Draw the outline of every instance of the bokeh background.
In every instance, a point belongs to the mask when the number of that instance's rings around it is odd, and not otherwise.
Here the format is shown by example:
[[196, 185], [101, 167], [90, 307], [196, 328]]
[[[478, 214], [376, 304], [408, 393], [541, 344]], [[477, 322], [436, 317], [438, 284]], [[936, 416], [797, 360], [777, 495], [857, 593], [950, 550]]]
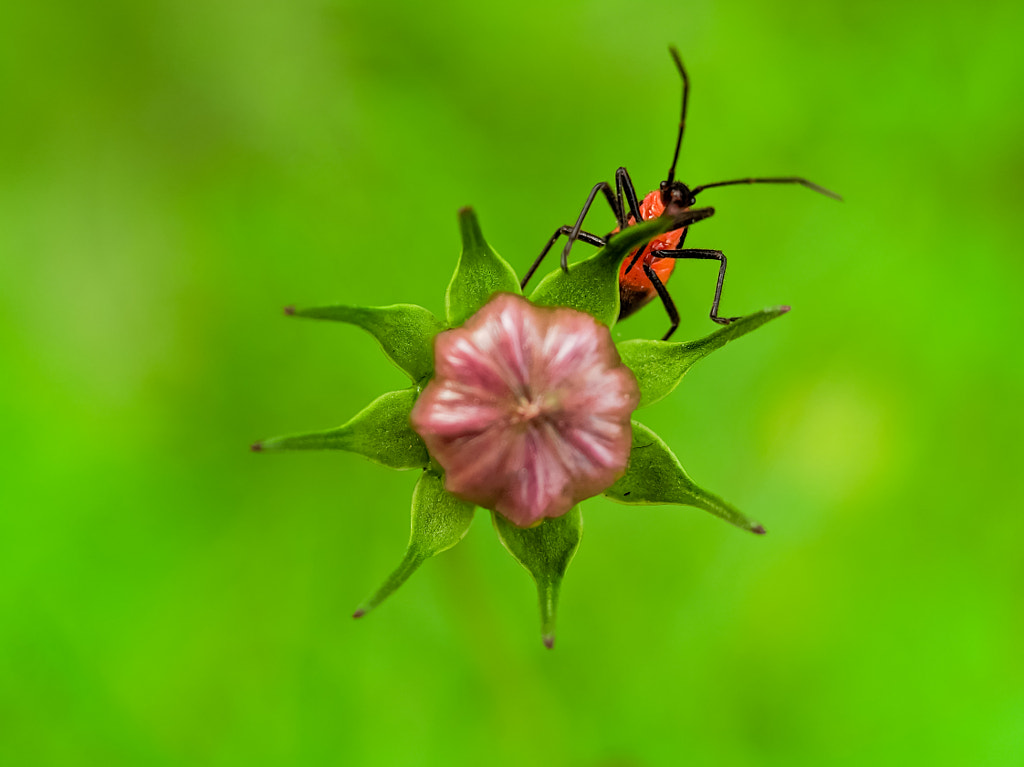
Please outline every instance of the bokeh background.
[[[1024, 7], [1018, 2], [551, 2], [411, 4], [311, 0], [39, 2], [0, 5], [0, 467], [0, 763], [7, 765], [845, 765], [1019, 765], [1024, 763], [1024, 523], [1020, 500], [1024, 261], [1020, 233], [1024, 164]], [[693, 230], [688, 245], [721, 248], [731, 257], [723, 313], [788, 302], [794, 311], [701, 363], [673, 396], [640, 415], [672, 445], [693, 477], [767, 525], [768, 537], [749, 536], [695, 509], [585, 503], [586, 538], [564, 584], [557, 649], [541, 646], [532, 584], [480, 515], [463, 544], [429, 563], [376, 612], [359, 623], [348, 616], [401, 558], [414, 480], [347, 454], [251, 455], [247, 444], [263, 436], [334, 426], [404, 378], [356, 328], [284, 319], [284, 304], [416, 302], [438, 311], [459, 248], [455, 210], [472, 203], [493, 246], [522, 270], [556, 226], [571, 222], [591, 185], [624, 164], [645, 189], [663, 179], [672, 151], [680, 88], [666, 48], [679, 45], [694, 82], [680, 177], [695, 184], [748, 175], [802, 174], [845, 195], [840, 204], [795, 187], [730, 188], [704, 194], [719, 214]], [[684, 318], [678, 339], [708, 334], [714, 264], [683, 264], [671, 284]], [[656, 305], [615, 329], [618, 338], [660, 336], [666, 317]], [[601, 210], [592, 228], [613, 225]]]

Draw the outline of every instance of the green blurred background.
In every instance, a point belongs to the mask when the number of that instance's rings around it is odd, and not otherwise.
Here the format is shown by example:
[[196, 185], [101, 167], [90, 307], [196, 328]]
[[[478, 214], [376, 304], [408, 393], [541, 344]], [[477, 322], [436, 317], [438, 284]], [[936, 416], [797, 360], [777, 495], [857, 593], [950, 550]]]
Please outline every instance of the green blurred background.
[[[1024, 7], [1003, 3], [600, 2], [425, 5], [308, 0], [78, 3], [45, 0], [0, 5], [0, 410], [3, 426], [0, 532], [0, 763], [7, 765], [866, 765], [1019, 765], [1024, 763], [1024, 531], [1019, 492], [1024, 268], [1020, 232], [1024, 163]], [[356, 328], [284, 319], [284, 304], [416, 302], [438, 311], [459, 248], [455, 210], [472, 203], [493, 246], [522, 270], [556, 226], [571, 222], [591, 185], [625, 164], [645, 191], [663, 179], [672, 150], [680, 87], [666, 48], [678, 44], [694, 81], [680, 176], [693, 184], [749, 175], [802, 174], [845, 195], [841, 204], [794, 187], [726, 188], [702, 196], [719, 214], [693, 229], [688, 246], [722, 248], [731, 258], [723, 314], [789, 302], [795, 311], [700, 364], [673, 396], [639, 415], [670, 443], [694, 478], [764, 523], [771, 534], [751, 537], [695, 509], [585, 503], [586, 538], [564, 586], [557, 649], [542, 648], [532, 585], [480, 515], [463, 545], [432, 561], [373, 615], [358, 623], [348, 616], [400, 559], [414, 480], [346, 454], [250, 455], [254, 438], [335, 425], [404, 378]], [[684, 316], [678, 339], [708, 334], [714, 264], [680, 265], [671, 287]], [[666, 317], [656, 305], [615, 329], [619, 338], [660, 336]], [[612, 227], [602, 210], [591, 227]]]

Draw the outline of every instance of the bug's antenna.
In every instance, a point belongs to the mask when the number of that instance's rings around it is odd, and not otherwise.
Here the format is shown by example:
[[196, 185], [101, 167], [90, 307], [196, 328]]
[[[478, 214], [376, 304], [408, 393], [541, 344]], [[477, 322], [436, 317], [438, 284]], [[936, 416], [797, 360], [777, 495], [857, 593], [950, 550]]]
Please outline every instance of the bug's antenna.
[[770, 178], [749, 178], [732, 180], [701, 185], [693, 188], [690, 193], [695, 197], [704, 190], [709, 188], [733, 185], [767, 183], [792, 183], [801, 185], [814, 191], [842, 202], [842, 197], [836, 193], [800, 177], [772, 177]]
[[688, 77], [678, 50], [674, 46], [670, 46], [669, 51], [676, 64], [678, 70], [682, 78], [683, 84], [682, 107], [676, 146], [671, 166], [667, 178], [667, 183], [671, 184], [674, 179], [675, 169], [679, 156], [684, 132], [688, 101], [688, 96], [689, 84]]

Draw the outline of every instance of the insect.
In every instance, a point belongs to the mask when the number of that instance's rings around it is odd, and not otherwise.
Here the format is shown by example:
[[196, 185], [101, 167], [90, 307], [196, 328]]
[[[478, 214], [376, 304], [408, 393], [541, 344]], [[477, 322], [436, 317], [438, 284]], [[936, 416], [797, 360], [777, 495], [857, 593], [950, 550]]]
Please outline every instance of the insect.
[[[714, 214], [714, 208], [690, 209], [699, 194], [710, 188], [744, 184], [798, 184], [839, 201], [840, 196], [801, 177], [765, 177], [728, 180], [690, 187], [674, 178], [685, 129], [689, 91], [689, 79], [678, 50], [671, 46], [669, 50], [682, 79], [682, 108], [674, 154], [667, 177], [656, 190], [650, 192], [639, 202], [633, 182], [626, 168], [620, 166], [615, 173], [615, 190], [606, 182], [600, 182], [593, 187], [574, 225], [559, 227], [524, 276], [520, 286], [524, 287], [560, 236], [566, 235], [568, 239], [561, 253], [561, 269], [568, 273], [568, 258], [572, 247], [577, 240], [602, 248], [616, 232], [641, 220], [647, 220], [663, 215], [683, 218], [688, 224], [657, 237], [645, 246], [627, 254], [620, 268], [620, 319], [630, 316], [656, 297], [660, 298], [671, 321], [671, 327], [662, 339], [667, 340], [679, 326], [679, 314], [665, 284], [673, 272], [676, 260], [687, 259], [715, 260], [719, 262], [718, 278], [710, 313], [710, 319], [719, 324], [727, 324], [739, 318], [718, 316], [727, 263], [724, 253], [717, 249], [683, 248], [689, 225]], [[583, 229], [583, 222], [599, 193], [603, 194], [614, 214], [618, 225], [611, 233], [602, 238]], [[694, 214], [687, 219], [686, 212]]]

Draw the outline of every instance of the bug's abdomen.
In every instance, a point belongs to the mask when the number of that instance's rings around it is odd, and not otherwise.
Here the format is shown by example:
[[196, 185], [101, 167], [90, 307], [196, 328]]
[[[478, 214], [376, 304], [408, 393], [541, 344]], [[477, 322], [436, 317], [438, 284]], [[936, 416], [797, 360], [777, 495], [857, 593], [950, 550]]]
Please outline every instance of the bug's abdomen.
[[[658, 258], [655, 251], [676, 249], [686, 227], [668, 232], [653, 239], [644, 249], [642, 254], [627, 275], [626, 270], [635, 255], [635, 250], [625, 257], [620, 267], [620, 320], [634, 313], [656, 297], [657, 292], [642, 266], [648, 264], [662, 283], [666, 283], [671, 275], [675, 265], [675, 260], [670, 258]], [[659, 191], [651, 191], [640, 204], [640, 213], [643, 220], [648, 220], [660, 216], [664, 210]], [[631, 217], [628, 224], [635, 224], [635, 219]]]

